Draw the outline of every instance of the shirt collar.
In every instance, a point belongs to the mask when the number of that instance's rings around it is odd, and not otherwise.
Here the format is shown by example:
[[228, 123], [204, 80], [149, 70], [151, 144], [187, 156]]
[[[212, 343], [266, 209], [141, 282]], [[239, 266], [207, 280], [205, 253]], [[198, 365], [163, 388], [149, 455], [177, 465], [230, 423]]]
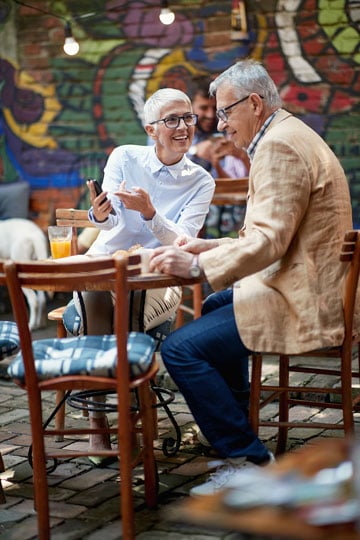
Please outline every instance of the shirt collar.
[[278, 109], [272, 113], [266, 120], [251, 142], [248, 148], [247, 149], [247, 153], [249, 157], [250, 161], [252, 161], [258, 144], [264, 135], [267, 128], [274, 118], [277, 113], [278, 113], [280, 109]]
[[159, 173], [163, 169], [169, 172], [174, 179], [177, 179], [186, 166], [186, 156], [184, 155], [181, 160], [177, 163], [168, 166], [161, 162], [157, 156], [156, 151], [155, 144], [152, 148], [152, 153], [150, 153], [150, 167], [152, 173]]

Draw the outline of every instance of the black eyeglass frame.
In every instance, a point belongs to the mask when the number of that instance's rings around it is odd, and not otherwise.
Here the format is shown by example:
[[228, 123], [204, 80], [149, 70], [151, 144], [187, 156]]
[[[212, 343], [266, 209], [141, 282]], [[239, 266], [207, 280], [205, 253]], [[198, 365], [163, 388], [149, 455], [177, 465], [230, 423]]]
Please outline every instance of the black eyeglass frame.
[[[217, 110], [216, 113], [216, 117], [220, 120], [224, 122], [228, 122], [228, 118], [227, 111], [231, 109], [237, 105], [245, 101], [249, 98], [251, 94], [250, 94], [231, 104], [230, 105]], [[264, 97], [260, 95], [258, 96], [262, 99], [264, 99]]]
[[[149, 123], [152, 125], [158, 123], [163, 122], [168, 129], [176, 129], [180, 126], [180, 122], [182, 119], [187, 127], [191, 127], [196, 125], [198, 120], [198, 115], [194, 113], [189, 113], [181, 116], [173, 115], [169, 116], [171, 117], [160, 119]], [[168, 126], [167, 123], [176, 118], [177, 120], [177, 125], [175, 126]], [[189, 124], [187, 123], [186, 118], [190, 118], [191, 116], [193, 123]]]

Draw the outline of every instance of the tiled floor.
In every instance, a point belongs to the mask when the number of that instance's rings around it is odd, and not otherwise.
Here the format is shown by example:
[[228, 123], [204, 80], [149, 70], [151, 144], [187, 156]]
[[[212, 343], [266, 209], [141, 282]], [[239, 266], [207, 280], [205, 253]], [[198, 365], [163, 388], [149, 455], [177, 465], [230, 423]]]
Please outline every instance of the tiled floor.
[[[172, 434], [172, 426], [164, 412], [159, 410], [159, 439], [156, 444], [156, 454], [160, 483], [159, 506], [154, 510], [149, 510], [145, 507], [142, 495], [142, 476], [140, 467], [134, 474], [137, 538], [153, 540], [190, 538], [194, 540], [231, 539], [245, 539], [245, 536], [222, 530], [208, 530], [189, 525], [174, 523], [167, 520], [167, 507], [187, 496], [191, 486], [207, 477], [209, 461], [214, 460], [214, 455], [199, 444], [196, 438], [196, 424], [181, 395], [176, 391], [176, 400], [170, 405], [183, 434], [180, 449], [175, 457], [165, 457], [161, 449], [163, 439]], [[103, 469], [93, 468], [84, 458], [76, 461], [61, 463], [48, 478], [50, 487], [52, 539], [57, 540], [109, 540], [121, 538], [121, 521], [119, 517], [118, 476], [117, 463]], [[10, 381], [0, 378], [0, 447], [4, 460], [6, 470], [1, 476], [7, 500], [5, 505], [0, 506], [0, 539], [28, 540], [37, 538], [36, 516], [33, 509], [32, 472], [26, 456], [30, 445], [29, 424], [25, 394]], [[319, 430], [291, 430], [288, 449], [296, 448], [308, 441], [321, 437], [342, 436], [342, 432], [323, 432]], [[293, 413], [307, 419], [310, 414], [324, 418], [340, 414], [330, 410], [320, 415], [318, 410], [309, 411], [297, 406]], [[260, 436], [272, 451], [275, 446], [275, 432], [270, 429], [262, 429]], [[85, 422], [77, 410], [69, 410], [67, 422]], [[46, 330], [35, 332], [36, 338], [55, 333], [55, 326], [50, 323]], [[274, 371], [274, 362], [268, 361], [265, 367], [266, 376], [272, 378]], [[53, 401], [53, 395], [48, 395], [49, 410]], [[168, 384], [165, 373], [162, 378]], [[53, 301], [63, 302], [61, 298]], [[5, 312], [1, 318], [8, 316]]]

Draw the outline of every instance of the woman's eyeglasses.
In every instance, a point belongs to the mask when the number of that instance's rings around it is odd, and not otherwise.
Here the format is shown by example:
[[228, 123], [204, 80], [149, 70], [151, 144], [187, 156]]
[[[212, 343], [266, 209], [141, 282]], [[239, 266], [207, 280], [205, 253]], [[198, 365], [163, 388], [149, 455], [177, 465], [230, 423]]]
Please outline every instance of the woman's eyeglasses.
[[176, 129], [179, 125], [181, 120], [183, 120], [186, 126], [190, 127], [196, 125], [198, 117], [198, 115], [190, 113], [182, 116], [171, 116], [155, 121], [149, 123], [152, 125], [158, 123], [163, 122], [167, 128], [172, 129]]

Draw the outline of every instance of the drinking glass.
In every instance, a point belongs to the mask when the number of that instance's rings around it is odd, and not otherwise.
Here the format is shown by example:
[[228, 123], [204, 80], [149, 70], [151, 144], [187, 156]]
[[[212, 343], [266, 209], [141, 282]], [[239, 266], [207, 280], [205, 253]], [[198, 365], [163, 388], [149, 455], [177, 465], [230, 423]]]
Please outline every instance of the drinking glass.
[[72, 226], [48, 226], [48, 235], [49, 239], [52, 258], [55, 259], [71, 256], [71, 252]]

